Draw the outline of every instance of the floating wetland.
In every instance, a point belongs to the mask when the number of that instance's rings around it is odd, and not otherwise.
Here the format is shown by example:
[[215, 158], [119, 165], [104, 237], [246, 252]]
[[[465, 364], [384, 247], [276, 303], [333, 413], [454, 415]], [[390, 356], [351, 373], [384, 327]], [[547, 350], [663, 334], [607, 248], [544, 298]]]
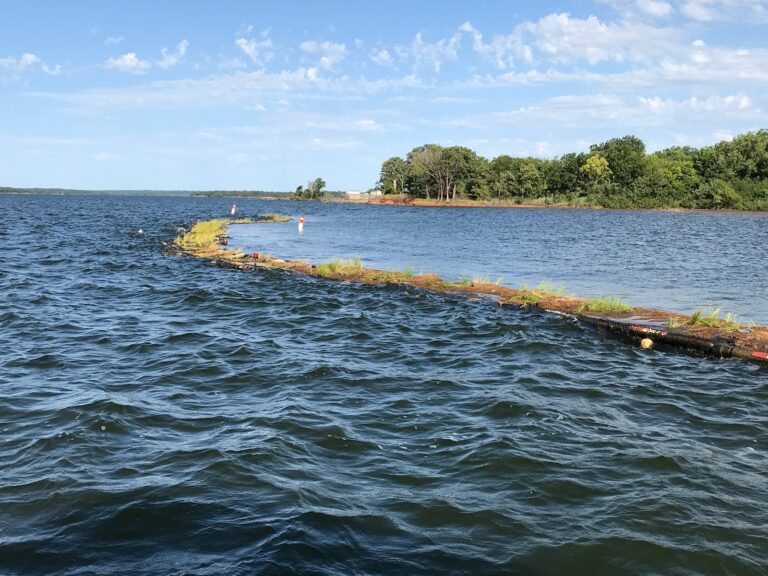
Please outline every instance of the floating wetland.
[[433, 274], [415, 274], [410, 271], [389, 271], [364, 267], [359, 258], [340, 260], [314, 265], [302, 260], [285, 260], [261, 253], [246, 254], [239, 250], [227, 249], [227, 225], [290, 221], [291, 217], [269, 214], [237, 219], [220, 219], [197, 222], [171, 242], [164, 243], [164, 253], [207, 259], [221, 267], [245, 270], [269, 268], [286, 270], [305, 275], [335, 280], [371, 284], [404, 284], [435, 292], [457, 293], [494, 298], [500, 305], [535, 309], [567, 316], [596, 327], [602, 333], [612, 334], [646, 348], [659, 348], [691, 351], [722, 358], [733, 357], [768, 365], [768, 326], [742, 326], [730, 315], [721, 316], [719, 309], [706, 314], [697, 309], [691, 316], [661, 310], [633, 307], [615, 298], [600, 297], [588, 299], [567, 295], [545, 283], [533, 288], [523, 287], [516, 289], [488, 279], [465, 278], [457, 282], [449, 282]]

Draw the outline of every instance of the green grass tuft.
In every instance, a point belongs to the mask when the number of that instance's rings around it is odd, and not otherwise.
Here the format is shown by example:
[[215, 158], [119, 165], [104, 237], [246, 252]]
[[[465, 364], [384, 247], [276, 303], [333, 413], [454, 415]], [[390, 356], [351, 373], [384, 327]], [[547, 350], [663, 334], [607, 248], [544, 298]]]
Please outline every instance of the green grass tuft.
[[193, 250], [203, 248], [217, 243], [217, 238], [226, 234], [226, 224], [230, 221], [226, 219], [213, 219], [215, 220], [201, 221], [194, 224], [190, 231], [181, 235], [176, 238], [175, 243], [184, 250]]
[[362, 262], [359, 256], [355, 256], [354, 258], [346, 260], [342, 259], [338, 259], [330, 262], [317, 265], [316, 270], [317, 275], [324, 277], [331, 277], [350, 274], [362, 270]]
[[612, 297], [598, 296], [589, 300], [578, 308], [577, 312], [582, 312], [586, 311], [593, 312], [628, 312], [632, 310], [632, 307], [622, 301], [617, 297]]
[[736, 316], [731, 312], [727, 313], [721, 317], [721, 307], [716, 307], [707, 314], [700, 309], [695, 309], [686, 325], [695, 326], [701, 326], [718, 328], [735, 331], [740, 329], [740, 325], [736, 320]]
[[292, 220], [292, 217], [278, 214], [269, 213], [267, 214], [261, 214], [257, 216], [256, 221], [259, 222], [288, 222]]

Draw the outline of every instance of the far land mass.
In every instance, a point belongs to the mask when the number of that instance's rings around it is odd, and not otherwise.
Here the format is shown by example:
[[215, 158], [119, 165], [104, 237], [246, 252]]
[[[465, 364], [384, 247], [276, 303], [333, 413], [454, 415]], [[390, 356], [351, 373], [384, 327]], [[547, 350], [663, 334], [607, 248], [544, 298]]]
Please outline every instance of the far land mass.
[[768, 211], [768, 128], [739, 135], [731, 140], [704, 147], [675, 146], [648, 154], [644, 141], [630, 135], [591, 145], [588, 152], [570, 153], [551, 159], [502, 155], [489, 160], [466, 147], [427, 144], [411, 149], [404, 157], [394, 156], [383, 161], [376, 186], [365, 192], [327, 191], [323, 178], [317, 178], [291, 192], [253, 190], [165, 191], [137, 190], [73, 190], [54, 188], [20, 188], [0, 187], [0, 194], [59, 194], [166, 195], [264, 199], [269, 200], [316, 200], [428, 206], [485, 207], [554, 207], [632, 209], [690, 209]]

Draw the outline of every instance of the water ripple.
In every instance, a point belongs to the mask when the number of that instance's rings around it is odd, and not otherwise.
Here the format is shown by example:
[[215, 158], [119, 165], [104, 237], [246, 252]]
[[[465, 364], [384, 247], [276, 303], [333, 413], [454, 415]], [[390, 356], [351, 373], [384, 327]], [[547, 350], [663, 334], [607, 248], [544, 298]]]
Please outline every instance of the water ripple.
[[[634, 349], [565, 318], [401, 286], [360, 286], [299, 277], [279, 271], [234, 272], [189, 259], [161, 257], [158, 243], [175, 232], [175, 224], [222, 213], [221, 202], [204, 198], [0, 197], [6, 218], [0, 236], [26, 239], [26, 244], [6, 243], [0, 269], [0, 572], [7, 574], [514, 574], [540, 576], [562, 574], [722, 574], [748, 576], [765, 574], [768, 539], [768, 371], [748, 364]], [[425, 211], [392, 209], [392, 228], [424, 227]], [[243, 208], [255, 212], [295, 211], [295, 206], [243, 201]], [[320, 206], [328, 215], [357, 214], [359, 207]], [[668, 215], [634, 215], [652, 228], [668, 221]], [[418, 252], [438, 258], [442, 252], [427, 246]], [[685, 283], [702, 281], [693, 271]]]

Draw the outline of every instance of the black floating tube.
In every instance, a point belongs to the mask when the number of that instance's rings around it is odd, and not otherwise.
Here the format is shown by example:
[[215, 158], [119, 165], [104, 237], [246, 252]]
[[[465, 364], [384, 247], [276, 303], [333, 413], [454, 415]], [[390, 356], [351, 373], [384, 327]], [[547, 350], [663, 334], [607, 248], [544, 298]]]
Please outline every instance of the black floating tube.
[[752, 356], [751, 350], [749, 355], [745, 354], [746, 349], [735, 347], [731, 342], [668, 331], [647, 326], [613, 320], [586, 315], [578, 314], [576, 316], [580, 321], [632, 338], [648, 338], [661, 343], [702, 352], [715, 357], [728, 358], [733, 356], [756, 361], [765, 361], [758, 356]]

